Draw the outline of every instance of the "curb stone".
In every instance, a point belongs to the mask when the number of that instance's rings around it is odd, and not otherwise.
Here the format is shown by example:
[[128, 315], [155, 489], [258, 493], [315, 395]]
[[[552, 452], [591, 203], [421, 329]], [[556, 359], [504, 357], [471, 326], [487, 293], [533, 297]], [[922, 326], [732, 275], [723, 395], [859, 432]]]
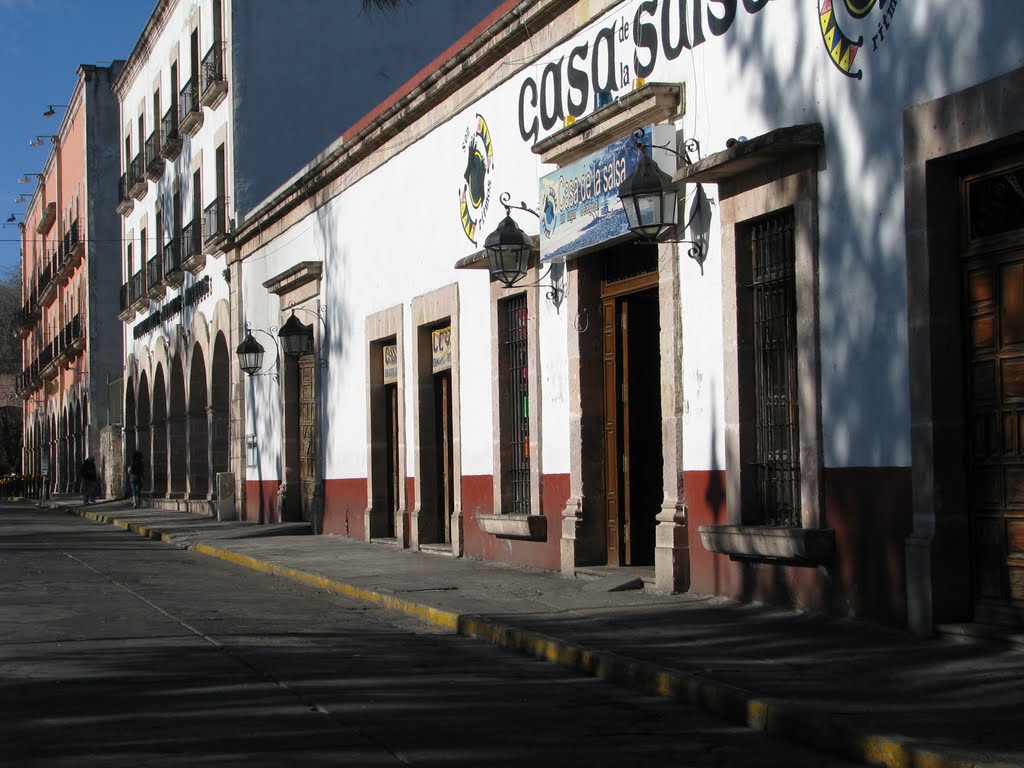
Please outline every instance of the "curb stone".
[[[886, 768], [1002, 768], [1006, 764], [967, 762], [905, 736], [864, 732], [841, 724], [839, 715], [818, 713], [789, 700], [760, 696], [739, 687], [708, 678], [700, 673], [672, 668], [589, 647], [509, 625], [480, 616], [449, 611], [364, 588], [199, 542], [175, 546], [271, 575], [278, 576], [354, 599], [414, 616], [455, 633], [569, 668], [579, 673], [648, 694], [680, 701], [727, 721], [846, 759]], [[144, 537], [173, 544], [167, 533], [104, 513], [67, 505], [65, 512], [95, 521], [110, 524]]]

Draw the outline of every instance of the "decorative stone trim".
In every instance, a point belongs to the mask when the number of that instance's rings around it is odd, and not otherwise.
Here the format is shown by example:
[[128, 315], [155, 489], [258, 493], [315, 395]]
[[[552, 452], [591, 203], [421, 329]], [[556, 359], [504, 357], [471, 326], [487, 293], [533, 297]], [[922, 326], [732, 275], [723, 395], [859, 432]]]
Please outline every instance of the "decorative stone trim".
[[816, 529], [766, 526], [722, 525], [701, 525], [699, 529], [702, 545], [710, 552], [727, 555], [733, 560], [744, 560], [801, 565], [817, 565], [830, 563], [833, 559], [835, 547], [834, 529]]
[[675, 84], [652, 83], [643, 86], [621, 97], [535, 144], [531, 150], [540, 156], [542, 162], [563, 166], [594, 151], [628, 135], [639, 126], [662, 122], [679, 114], [684, 103], [682, 86]]
[[547, 519], [544, 515], [490, 514], [488, 515], [477, 515], [477, 521], [480, 529], [484, 532], [500, 538], [523, 539], [542, 541], [546, 540]]

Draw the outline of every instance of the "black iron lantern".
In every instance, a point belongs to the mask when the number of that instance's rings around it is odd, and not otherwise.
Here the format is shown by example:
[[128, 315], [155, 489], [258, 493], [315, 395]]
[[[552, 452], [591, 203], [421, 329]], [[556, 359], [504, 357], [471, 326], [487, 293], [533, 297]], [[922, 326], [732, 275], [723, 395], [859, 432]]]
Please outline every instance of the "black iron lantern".
[[246, 336], [242, 343], [236, 349], [236, 353], [238, 357], [241, 370], [250, 376], [256, 375], [262, 367], [264, 356], [264, 347], [253, 337], [251, 332], [247, 331]]
[[677, 204], [677, 193], [668, 174], [661, 170], [651, 158], [642, 153], [630, 176], [619, 186], [618, 195], [625, 211], [629, 228], [634, 233], [652, 241], [657, 240], [676, 226], [678, 213]]
[[489, 270], [491, 277], [510, 287], [527, 274], [532, 245], [529, 239], [508, 213], [496, 229], [486, 237], [484, 247], [487, 254]]
[[277, 333], [284, 353], [293, 358], [298, 358], [311, 353], [313, 345], [313, 326], [303, 324], [293, 313]]

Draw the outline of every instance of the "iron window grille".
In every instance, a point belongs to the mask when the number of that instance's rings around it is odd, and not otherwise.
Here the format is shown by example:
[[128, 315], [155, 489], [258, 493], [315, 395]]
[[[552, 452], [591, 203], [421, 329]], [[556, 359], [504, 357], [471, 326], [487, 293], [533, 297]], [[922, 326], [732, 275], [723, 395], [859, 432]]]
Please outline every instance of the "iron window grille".
[[505, 444], [503, 473], [506, 485], [502, 492], [512, 513], [527, 515], [531, 513], [530, 489], [530, 467], [528, 335], [528, 315], [526, 294], [522, 293], [502, 301], [505, 321], [503, 339], [505, 364], [503, 374], [504, 401], [507, 412], [506, 432], [503, 436]]
[[757, 502], [766, 524], [780, 526], [801, 526], [801, 514], [797, 370], [794, 214], [789, 210], [755, 222], [751, 227], [752, 281], [752, 305], [755, 407], [754, 462]]

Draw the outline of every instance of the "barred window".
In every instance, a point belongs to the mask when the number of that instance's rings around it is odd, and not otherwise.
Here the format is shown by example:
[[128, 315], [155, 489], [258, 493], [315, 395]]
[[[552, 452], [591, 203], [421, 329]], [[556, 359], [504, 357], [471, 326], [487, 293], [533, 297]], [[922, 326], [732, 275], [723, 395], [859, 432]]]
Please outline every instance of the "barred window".
[[501, 482], [502, 510], [518, 514], [530, 514], [530, 467], [528, 335], [528, 312], [525, 292], [503, 300], [499, 306], [499, 340], [503, 347], [499, 371], [499, 392], [502, 415], [501, 434]]
[[798, 405], [794, 221], [792, 209], [755, 221], [750, 230], [752, 262], [751, 316], [753, 324], [754, 432], [754, 464], [757, 502], [767, 525], [800, 526], [800, 478]]

